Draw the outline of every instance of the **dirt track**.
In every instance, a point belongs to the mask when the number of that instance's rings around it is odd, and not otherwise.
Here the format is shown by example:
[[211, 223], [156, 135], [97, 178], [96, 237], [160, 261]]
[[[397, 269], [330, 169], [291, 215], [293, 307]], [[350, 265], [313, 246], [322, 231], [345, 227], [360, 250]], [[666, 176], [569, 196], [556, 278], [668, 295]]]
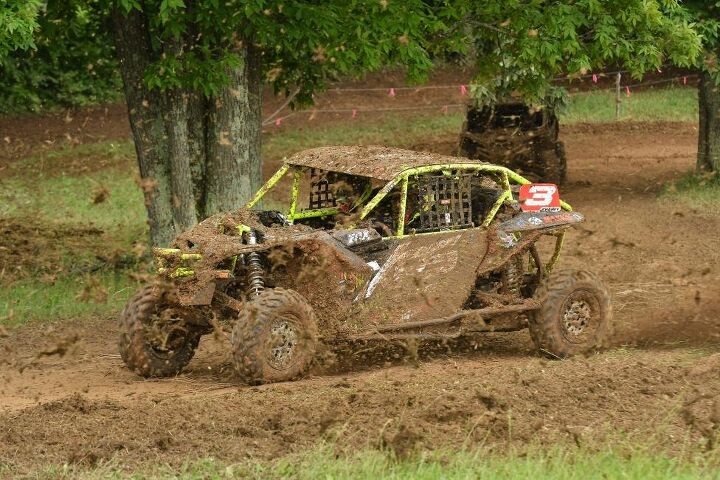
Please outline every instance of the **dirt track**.
[[[561, 266], [593, 268], [611, 285], [618, 324], [614, 350], [590, 357], [557, 362], [536, 357], [527, 332], [462, 339], [449, 345], [427, 344], [417, 359], [407, 355], [401, 346], [356, 345], [337, 364], [319, 368], [307, 380], [253, 388], [237, 385], [222, 341], [207, 337], [186, 373], [170, 380], [142, 380], [123, 368], [116, 350], [115, 319], [57, 325], [49, 329], [36, 325], [19, 329], [0, 339], [4, 364], [0, 361], [0, 460], [23, 467], [52, 462], [93, 462], [114, 457], [127, 464], [161, 460], [175, 465], [188, 458], [211, 456], [229, 461], [250, 457], [271, 458], [307, 447], [324, 438], [336, 440], [339, 449], [382, 444], [401, 453], [416, 444], [428, 447], [484, 442], [498, 446], [530, 440], [587, 442], [621, 430], [640, 435], [666, 425], [664, 440], [670, 447], [688, 431], [698, 438], [720, 425], [720, 340], [720, 251], [717, 246], [720, 218], [656, 200], [660, 185], [693, 166], [697, 133], [691, 125], [649, 124], [566, 128], [562, 134], [568, 150], [570, 184], [563, 189], [566, 197], [589, 221], [569, 237]], [[454, 137], [418, 146], [445, 154], [453, 149]]]

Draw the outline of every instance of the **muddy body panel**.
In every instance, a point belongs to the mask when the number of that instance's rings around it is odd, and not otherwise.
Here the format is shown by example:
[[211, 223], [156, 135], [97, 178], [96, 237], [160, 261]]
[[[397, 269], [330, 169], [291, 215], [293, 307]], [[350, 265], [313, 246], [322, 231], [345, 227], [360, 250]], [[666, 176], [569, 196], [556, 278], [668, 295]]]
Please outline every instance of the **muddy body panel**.
[[[187, 278], [181, 278], [173, 280], [177, 288], [178, 298], [183, 305], [208, 305], [212, 302], [216, 288], [224, 284], [237, 272], [238, 267], [251, 252], [260, 255], [264, 273], [269, 286], [277, 286], [298, 291], [307, 296], [308, 300], [320, 314], [326, 309], [347, 308], [374, 271], [362, 258], [348, 249], [326, 231], [312, 230], [307, 232], [278, 229], [266, 229], [263, 243], [254, 246], [242, 244], [236, 237], [229, 237], [221, 243], [216, 240], [211, 249], [202, 249], [202, 258], [193, 264], [193, 275]], [[220, 259], [206, 253], [220, 249], [223, 253]], [[330, 305], [315, 292], [323, 292], [323, 297], [333, 298]]]
[[468, 229], [428, 235], [409, 236], [399, 242], [380, 269], [365, 287], [349, 321], [358, 330], [372, 328], [377, 326], [430, 319], [450, 315], [460, 310], [468, 297], [475, 283], [475, 272], [481, 264], [488, 248], [487, 233], [484, 229]]
[[373, 270], [364, 259], [346, 248], [327, 234], [320, 239], [316, 238], [300, 240], [268, 251], [268, 257], [272, 262], [267, 277], [269, 286], [295, 290], [305, 298], [315, 311], [319, 329], [322, 335], [346, 330], [346, 318], [352, 304], [372, 277]]

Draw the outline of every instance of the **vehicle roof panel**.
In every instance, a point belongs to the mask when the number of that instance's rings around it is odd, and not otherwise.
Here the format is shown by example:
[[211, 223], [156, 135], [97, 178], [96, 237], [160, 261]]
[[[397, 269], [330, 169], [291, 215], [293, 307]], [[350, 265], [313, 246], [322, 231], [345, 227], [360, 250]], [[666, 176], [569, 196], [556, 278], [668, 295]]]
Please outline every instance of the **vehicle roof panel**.
[[288, 164], [308, 167], [385, 180], [391, 180], [404, 171], [410, 168], [432, 165], [439, 165], [451, 163], [473, 163], [487, 166], [487, 162], [426, 152], [420, 152], [402, 149], [370, 145], [372, 146], [337, 146], [321, 147], [302, 151], [294, 155], [287, 160]]

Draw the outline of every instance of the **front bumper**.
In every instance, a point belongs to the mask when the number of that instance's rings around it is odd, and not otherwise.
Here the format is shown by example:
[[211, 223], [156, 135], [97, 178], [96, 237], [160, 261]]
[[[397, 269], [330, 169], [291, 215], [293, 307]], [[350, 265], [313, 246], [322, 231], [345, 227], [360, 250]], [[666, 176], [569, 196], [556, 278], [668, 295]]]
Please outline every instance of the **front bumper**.
[[195, 271], [191, 266], [196, 262], [202, 259], [202, 255], [195, 253], [183, 253], [180, 249], [168, 248], [153, 248], [153, 252], [157, 268], [157, 272], [162, 275], [165, 275], [171, 278], [180, 278], [195, 276]]
[[[198, 269], [194, 266], [203, 259], [203, 255], [196, 253], [183, 253], [180, 249], [166, 248], [154, 248], [153, 251], [157, 267], [158, 274], [166, 276], [172, 279], [177, 279], [195, 277]], [[233, 256], [228, 269], [210, 269], [211, 275], [207, 278], [224, 279], [232, 278], [238, 256]]]

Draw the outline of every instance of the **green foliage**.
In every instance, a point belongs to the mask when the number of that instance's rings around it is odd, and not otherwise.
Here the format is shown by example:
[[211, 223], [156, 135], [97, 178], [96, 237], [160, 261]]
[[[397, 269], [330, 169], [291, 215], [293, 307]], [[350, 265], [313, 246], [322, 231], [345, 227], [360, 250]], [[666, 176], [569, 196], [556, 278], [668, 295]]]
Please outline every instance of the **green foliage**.
[[18, 50], [5, 55], [0, 52], [0, 112], [35, 111], [45, 108], [74, 106], [92, 104], [119, 99], [120, 79], [117, 72], [112, 39], [109, 35], [105, 8], [101, 0], [84, 0], [80, 2], [69, 0], [54, 0], [44, 4], [36, 19], [37, 25], [33, 48], [22, 51]]
[[[13, 53], [4, 60], [0, 49], [0, 111], [38, 108], [42, 106], [87, 104], [117, 97], [120, 88], [107, 21], [112, 7], [124, 14], [139, 10], [147, 18], [153, 50], [157, 52], [156, 62], [145, 72], [146, 83], [153, 88], [193, 90], [211, 96], [227, 83], [227, 70], [241, 66], [240, 48], [249, 45], [261, 52], [262, 73], [277, 93], [297, 92], [293, 106], [311, 103], [313, 93], [322, 89], [328, 80], [357, 75], [389, 65], [406, 65], [410, 81], [421, 81], [434, 59], [443, 56], [471, 56], [478, 69], [475, 95], [482, 103], [517, 94], [535, 102], [561, 103], [565, 93], [549, 81], [558, 74], [578, 74], [620, 66], [639, 76], [668, 62], [684, 66], [696, 62], [703, 43], [716, 42], [720, 28], [716, 13], [718, 2], [689, 2], [690, 11], [680, 7], [676, 0], [569, 0], [552, 2], [519, 0], [479, 2], [460, 0], [299, 0], [291, 2], [280, 0], [46, 0], [35, 19], [39, 0], [15, 1], [0, 10], [0, 25], [9, 24], [15, 42], [6, 44], [28, 48], [36, 22], [38, 26], [33, 54]], [[695, 20], [699, 34], [693, 29]]]
[[[552, 77], [561, 74], [577, 75], [618, 66], [629, 70], [635, 78], [668, 62], [680, 65], [693, 65], [701, 51], [701, 38], [693, 28], [690, 15], [674, 0], [580, 0], [551, 2], [518, 0], [489, 2], [398, 0], [391, 1], [361, 0], [296, 1], [258, 0], [250, 2], [209, 0], [187, 3], [180, 0], [158, 0], [143, 2], [142, 10], [150, 19], [156, 41], [163, 54], [148, 73], [147, 80], [153, 87], [201, 89], [208, 96], [223, 85], [222, 72], [237, 61], [235, 54], [239, 46], [249, 43], [261, 50], [264, 73], [276, 92], [288, 94], [298, 88], [295, 105], [310, 104], [314, 90], [322, 89], [327, 79], [376, 70], [389, 63], [406, 65], [411, 81], [421, 80], [435, 57], [471, 55], [478, 70], [474, 94], [481, 102], [490, 103], [507, 96], [521, 96], [533, 102], [557, 104], [564, 100], [564, 90], [552, 85]], [[123, 0], [122, 7], [140, 9]]]
[[[262, 70], [276, 92], [288, 93], [299, 87], [296, 104], [310, 103], [313, 91], [321, 88], [327, 79], [342, 76], [355, 76], [363, 72], [376, 70], [390, 63], [397, 63], [407, 66], [410, 79], [420, 80], [431, 64], [428, 48], [432, 36], [448, 29], [441, 19], [435, 18], [432, 10], [421, 0], [382, 1], [372, 0], [328, 0], [321, 2], [310, 0], [289, 2], [277, 0], [229, 1], [206, 0], [186, 3], [181, 0], [156, 0], [143, 2], [142, 11], [149, 19], [156, 45], [164, 54], [145, 76], [152, 87], [199, 89], [208, 96], [223, 86], [225, 77], [221, 74], [229, 67], [236, 66], [238, 49], [248, 44], [262, 51]], [[126, 1], [120, 1], [122, 8], [136, 8]]]
[[481, 103], [491, 103], [508, 96], [520, 96], [532, 102], [556, 104], [563, 100], [563, 91], [552, 85], [551, 80], [558, 75], [583, 75], [589, 72], [618, 67], [629, 70], [634, 78], [640, 78], [644, 72], [656, 69], [668, 62], [678, 65], [692, 65], [700, 51], [700, 38], [694, 30], [686, 11], [674, 0], [614, 0], [610, 1], [588, 0], [550, 2], [521, 0], [466, 3], [458, 0], [458, 9], [464, 9], [463, 18], [471, 27], [469, 40], [474, 44], [478, 68], [476, 96]]
[[695, 22], [695, 26], [701, 37], [704, 51], [704, 55], [700, 57], [696, 63], [696, 66], [709, 74], [715, 80], [716, 84], [720, 84], [720, 68], [718, 68], [718, 53], [720, 50], [720, 1], [694, 0], [690, 0], [686, 2], [687, 8]]
[[41, 4], [40, 0], [0, 0], [0, 61], [10, 52], [17, 49], [27, 49], [34, 46], [33, 38], [33, 34], [38, 25], [37, 20], [38, 10]]

